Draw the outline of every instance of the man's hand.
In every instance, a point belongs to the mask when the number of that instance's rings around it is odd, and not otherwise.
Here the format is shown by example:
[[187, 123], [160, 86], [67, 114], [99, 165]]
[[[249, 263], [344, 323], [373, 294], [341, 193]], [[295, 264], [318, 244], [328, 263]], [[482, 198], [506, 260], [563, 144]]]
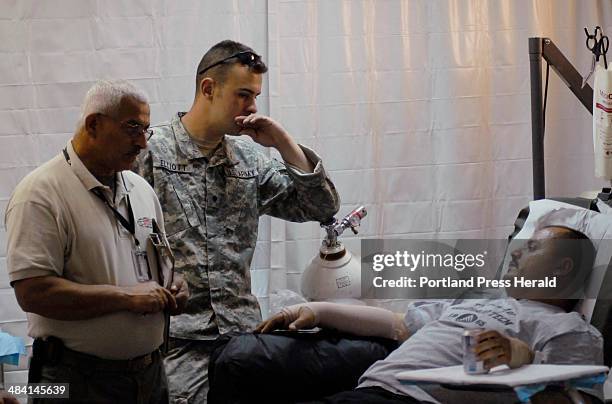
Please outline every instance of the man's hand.
[[128, 306], [130, 311], [142, 314], [155, 313], [162, 311], [167, 307], [172, 311], [177, 309], [177, 303], [175, 298], [169, 290], [164, 288], [154, 281], [149, 281], [125, 288], [129, 298], [129, 304]]
[[256, 333], [268, 333], [277, 329], [288, 329], [294, 331], [306, 328], [313, 328], [317, 326], [315, 313], [306, 305], [286, 307], [280, 312], [259, 324], [254, 331]]
[[285, 162], [300, 169], [306, 173], [312, 173], [314, 169], [314, 165], [306, 156], [303, 151], [284, 128], [278, 123], [269, 117], [255, 114], [245, 116], [237, 116], [235, 119], [236, 124], [241, 128], [240, 134], [249, 136], [257, 143], [267, 147], [273, 147], [277, 149]]
[[4, 390], [0, 390], [0, 404], [19, 404], [19, 401], [13, 396], [9, 394], [5, 391]]
[[174, 296], [176, 303], [176, 309], [170, 311], [170, 315], [176, 315], [182, 313], [184, 310], [190, 295], [187, 282], [184, 279], [183, 275], [178, 273], [174, 275], [174, 281], [170, 288], [170, 293]]
[[512, 368], [516, 368], [533, 361], [533, 354], [527, 344], [519, 339], [508, 337], [497, 331], [493, 330], [487, 330], [477, 335], [476, 338], [477, 343], [474, 349], [478, 360], [483, 360], [485, 368], [489, 369], [493, 367], [505, 364]]
[[267, 147], [274, 147], [280, 150], [287, 141], [290, 136], [280, 124], [269, 117], [256, 114], [252, 114], [247, 116], [239, 116], [235, 118], [235, 121], [241, 129], [240, 134], [249, 136], [257, 143]]

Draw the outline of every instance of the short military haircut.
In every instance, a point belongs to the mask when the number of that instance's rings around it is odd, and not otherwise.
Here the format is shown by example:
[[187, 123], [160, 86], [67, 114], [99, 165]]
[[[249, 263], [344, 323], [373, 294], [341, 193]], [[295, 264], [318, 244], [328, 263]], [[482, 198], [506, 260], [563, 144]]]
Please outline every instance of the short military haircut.
[[[200, 85], [202, 79], [209, 76], [218, 82], [223, 83], [227, 77], [227, 73], [233, 64], [242, 63], [241, 59], [237, 57], [231, 58], [211, 68], [207, 68], [225, 59], [242, 52], [250, 52], [255, 55], [257, 55], [252, 48], [240, 43], [230, 40], [224, 40], [211, 47], [204, 55], [198, 65], [196, 73], [196, 94]], [[254, 61], [248, 65], [250, 70], [255, 73], [261, 74], [266, 73], [268, 69], [264, 62], [257, 56]]]
[[578, 282], [585, 282], [590, 275], [593, 267], [596, 253], [595, 247], [590, 239], [585, 234], [570, 228], [562, 226], [546, 226], [543, 228], [553, 228], [561, 230], [555, 232], [555, 240], [562, 240], [556, 246], [557, 254], [568, 257], [572, 259], [574, 263], [574, 279]]
[[120, 107], [121, 103], [124, 98], [132, 98], [141, 103], [148, 103], [147, 98], [145, 94], [130, 83], [124, 80], [102, 80], [97, 82], [90, 88], [86, 94], [81, 107], [81, 113], [79, 125], [83, 125], [87, 116], [94, 113], [99, 113], [113, 116], [117, 114]]

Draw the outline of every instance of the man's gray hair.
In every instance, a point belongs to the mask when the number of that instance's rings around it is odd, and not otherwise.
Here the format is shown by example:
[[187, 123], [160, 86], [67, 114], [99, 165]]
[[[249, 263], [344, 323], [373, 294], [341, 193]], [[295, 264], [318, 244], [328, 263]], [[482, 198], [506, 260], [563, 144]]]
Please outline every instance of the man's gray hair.
[[86, 117], [91, 114], [96, 113], [100, 113], [110, 115], [114, 115], [118, 112], [122, 99], [126, 97], [132, 98], [143, 103], [148, 103], [146, 95], [130, 83], [124, 80], [102, 80], [95, 83], [87, 92], [81, 107], [81, 114], [79, 122], [79, 126], [83, 125]]

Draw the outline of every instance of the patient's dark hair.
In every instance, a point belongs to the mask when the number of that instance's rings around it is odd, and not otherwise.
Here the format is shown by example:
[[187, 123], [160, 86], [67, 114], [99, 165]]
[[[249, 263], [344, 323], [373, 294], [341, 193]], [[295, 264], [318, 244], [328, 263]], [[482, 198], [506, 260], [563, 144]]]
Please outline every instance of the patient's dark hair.
[[[545, 228], [559, 228], [564, 231], [555, 232], [555, 239], [568, 241], [557, 244], [556, 249], [559, 255], [568, 257], [573, 260], [574, 266], [572, 277], [572, 284], [576, 286], [577, 290], [581, 290], [586, 283], [592, 271], [596, 254], [595, 248], [591, 240], [585, 234], [570, 228], [562, 226], [545, 226]], [[578, 299], [567, 299], [564, 303], [564, 308], [568, 311], [572, 310], [579, 301]]]
[[[225, 40], [216, 44], [207, 51], [199, 62], [196, 72], [196, 93], [197, 95], [201, 80], [206, 77], [210, 77], [219, 83], [223, 83], [231, 66], [241, 61], [237, 58], [233, 58], [208, 70], [202, 74], [199, 74], [202, 70], [211, 65], [237, 53], [246, 51], [255, 53], [253, 49], [241, 43], [230, 40]], [[263, 60], [259, 59], [248, 68], [253, 72], [260, 74], [266, 73], [268, 69]]]
[[559, 228], [564, 230], [555, 233], [555, 238], [562, 240], [573, 240], [570, 242], [560, 243], [558, 247], [562, 247], [562, 254], [572, 259], [577, 270], [575, 270], [575, 276], [581, 276], [585, 278], [589, 276], [593, 267], [596, 251], [594, 246], [590, 239], [585, 234], [570, 228], [562, 226], [546, 226], [546, 228]]

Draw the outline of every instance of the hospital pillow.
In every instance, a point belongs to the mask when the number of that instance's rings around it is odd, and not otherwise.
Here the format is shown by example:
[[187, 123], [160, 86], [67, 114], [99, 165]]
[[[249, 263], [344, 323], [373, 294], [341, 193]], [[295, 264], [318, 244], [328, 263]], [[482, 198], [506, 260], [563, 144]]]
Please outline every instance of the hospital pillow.
[[[612, 215], [605, 214], [566, 203], [547, 199], [529, 202], [529, 213], [522, 227], [509, 244], [504, 259], [501, 275], [506, 273], [511, 257], [511, 252], [522, 245], [525, 240], [530, 238], [536, 230], [546, 225], [555, 225], [567, 227], [583, 233], [591, 240], [597, 252], [594, 263], [594, 269], [587, 283], [585, 290], [585, 295], [590, 297], [598, 295], [605, 275], [612, 256]], [[590, 321], [596, 301], [593, 297], [582, 300], [577, 311], [584, 315], [586, 319]], [[601, 203], [597, 206], [606, 213], [612, 211], [607, 205]]]

